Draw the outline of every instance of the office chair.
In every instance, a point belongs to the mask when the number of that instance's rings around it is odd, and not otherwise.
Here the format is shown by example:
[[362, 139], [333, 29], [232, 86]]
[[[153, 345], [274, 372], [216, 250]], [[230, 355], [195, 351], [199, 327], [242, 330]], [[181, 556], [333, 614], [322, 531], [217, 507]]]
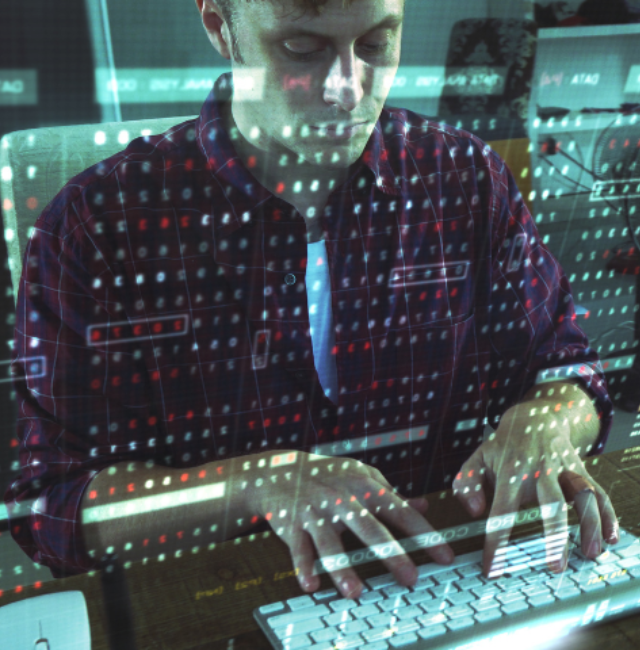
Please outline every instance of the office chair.
[[141, 136], [162, 133], [173, 126], [193, 118], [185, 116], [125, 122], [44, 128], [12, 132], [4, 136], [0, 142], [0, 193], [2, 197], [2, 213], [15, 301], [17, 296], [25, 249], [32, 228], [41, 212], [69, 180], [82, 171], [124, 149], [131, 140]]

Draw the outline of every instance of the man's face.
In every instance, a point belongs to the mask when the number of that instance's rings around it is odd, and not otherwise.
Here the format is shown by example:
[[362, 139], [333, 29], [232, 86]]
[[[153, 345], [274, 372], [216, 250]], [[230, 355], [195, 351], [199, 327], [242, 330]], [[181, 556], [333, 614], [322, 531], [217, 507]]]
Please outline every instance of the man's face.
[[[346, 168], [359, 159], [378, 120], [400, 61], [404, 0], [355, 0], [350, 7], [342, 8], [342, 0], [329, 0], [319, 18], [310, 12], [304, 15], [289, 1], [283, 2], [239, 2], [235, 30], [243, 64], [233, 61], [234, 86], [234, 116], [241, 130], [253, 145], [272, 154], [293, 153], [311, 164], [327, 168]], [[252, 69], [259, 69], [264, 76], [262, 101], [242, 100], [242, 89], [253, 75]], [[356, 124], [354, 129], [342, 128]]]

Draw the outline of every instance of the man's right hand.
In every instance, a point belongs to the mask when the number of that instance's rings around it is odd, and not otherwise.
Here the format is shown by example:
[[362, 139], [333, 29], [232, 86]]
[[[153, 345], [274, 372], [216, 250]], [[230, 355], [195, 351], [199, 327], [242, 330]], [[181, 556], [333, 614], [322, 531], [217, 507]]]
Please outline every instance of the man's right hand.
[[[265, 457], [266, 463], [255, 463], [256, 456], [252, 456], [251, 471], [247, 473], [246, 507], [250, 512], [267, 519], [275, 532], [289, 547], [302, 589], [308, 592], [316, 591], [320, 586], [320, 577], [313, 574], [316, 555], [321, 559], [346, 553], [340, 537], [349, 528], [366, 546], [393, 544], [394, 552], [382, 560], [401, 585], [414, 585], [418, 576], [416, 567], [384, 524], [392, 525], [410, 537], [432, 533], [434, 529], [423, 516], [428, 506], [426, 499], [406, 500], [397, 495], [379, 470], [355, 460], [314, 455], [297, 451], [294, 463], [281, 468], [270, 467], [273, 452], [257, 455]], [[352, 567], [346, 566], [329, 573], [343, 597], [356, 598], [361, 595], [363, 584]], [[455, 556], [448, 545], [443, 544], [427, 549], [432, 559], [441, 564], [450, 564]]]

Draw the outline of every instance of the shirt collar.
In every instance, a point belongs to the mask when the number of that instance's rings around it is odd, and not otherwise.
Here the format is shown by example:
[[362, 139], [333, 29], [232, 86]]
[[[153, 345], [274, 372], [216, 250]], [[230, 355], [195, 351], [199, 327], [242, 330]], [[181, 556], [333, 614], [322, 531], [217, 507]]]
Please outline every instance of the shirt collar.
[[[233, 78], [231, 73], [225, 73], [219, 77], [201, 109], [196, 129], [201, 147], [208, 160], [208, 166], [212, 173], [223, 180], [244, 191], [247, 186], [258, 185], [258, 191], [253, 193], [250, 198], [256, 200], [249, 202], [255, 207], [274, 195], [255, 182], [255, 178], [243, 164], [234, 147], [229, 133], [225, 129], [222, 111], [224, 104], [230, 101], [233, 95]], [[388, 111], [384, 110], [381, 115], [354, 172], [343, 187], [347, 188], [363, 167], [369, 169], [374, 175], [376, 186], [386, 194], [401, 195], [401, 189], [397, 182], [389, 160], [389, 153], [385, 143], [383, 128], [389, 121]], [[245, 215], [243, 221], [247, 222], [250, 218]]]

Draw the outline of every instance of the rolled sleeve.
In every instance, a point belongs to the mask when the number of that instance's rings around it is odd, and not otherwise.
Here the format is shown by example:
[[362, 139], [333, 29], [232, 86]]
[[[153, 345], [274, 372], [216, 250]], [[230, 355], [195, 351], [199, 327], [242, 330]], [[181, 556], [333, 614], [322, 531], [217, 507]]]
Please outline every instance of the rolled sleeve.
[[491, 270], [493, 287], [489, 311], [489, 334], [492, 348], [491, 379], [492, 392], [488, 412], [489, 421], [493, 426], [508, 408], [520, 402], [525, 393], [533, 386], [544, 381], [577, 380], [592, 397], [600, 420], [600, 434], [590, 453], [602, 453], [612, 426], [613, 408], [607, 390], [605, 375], [597, 353], [590, 347], [586, 335], [579, 326], [569, 282], [559, 263], [543, 243], [512, 175], [504, 163], [496, 154], [492, 154], [491, 163], [496, 172], [492, 216]]

